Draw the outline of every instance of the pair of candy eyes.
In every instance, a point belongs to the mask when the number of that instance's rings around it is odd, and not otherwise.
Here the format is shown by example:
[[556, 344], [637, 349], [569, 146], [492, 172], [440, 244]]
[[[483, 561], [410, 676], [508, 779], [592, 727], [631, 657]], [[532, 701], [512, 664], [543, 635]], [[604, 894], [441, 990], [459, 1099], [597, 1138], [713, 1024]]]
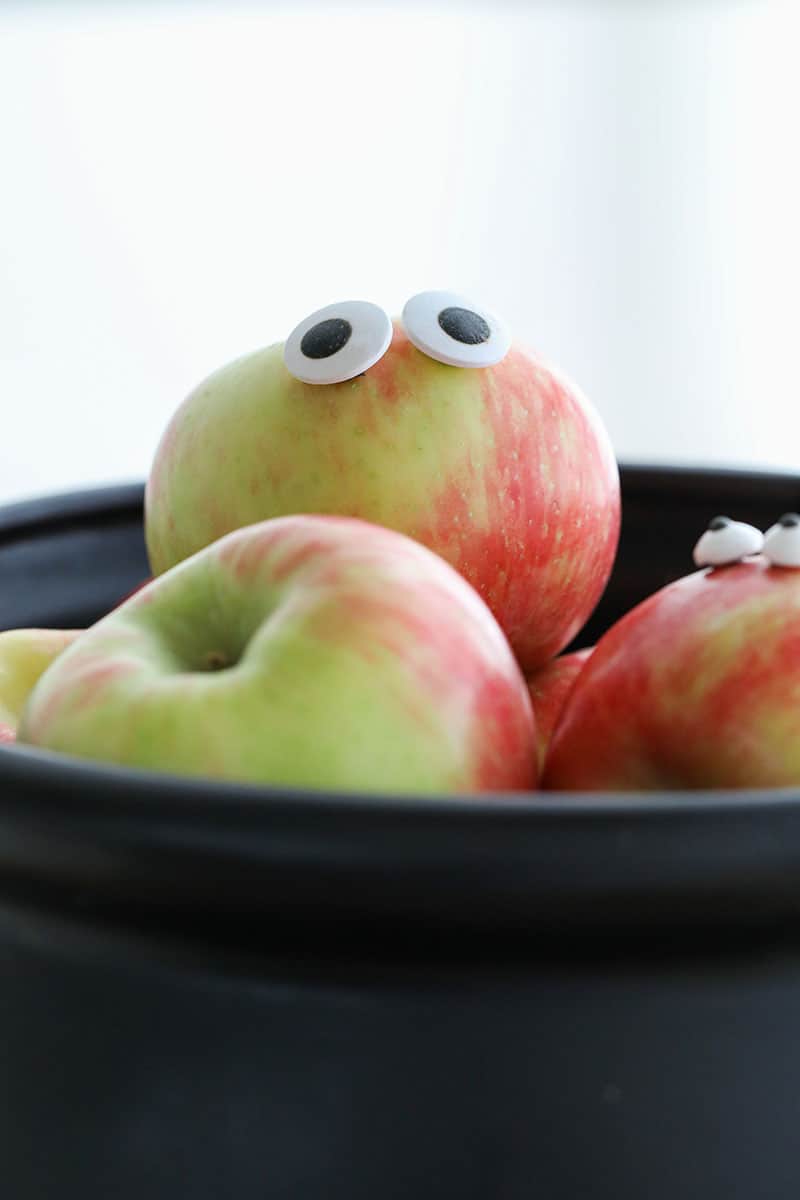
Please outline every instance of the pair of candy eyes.
[[800, 514], [786, 513], [764, 534], [754, 526], [743, 522], [733, 521], [726, 517], [716, 517], [694, 547], [693, 556], [696, 566], [720, 566], [736, 562], [747, 556], [762, 553], [772, 565], [786, 567], [800, 567]]
[[[288, 371], [300, 381], [311, 384], [332, 384], [346, 381], [362, 374], [381, 359], [390, 347], [393, 331], [391, 318], [381, 307], [364, 301], [344, 301], [316, 311], [297, 325], [284, 345], [284, 360]], [[432, 359], [455, 367], [489, 367], [502, 360], [510, 349], [511, 339], [500, 318], [455, 293], [430, 291], [416, 294], [403, 306], [402, 321], [407, 336], [415, 347]]]

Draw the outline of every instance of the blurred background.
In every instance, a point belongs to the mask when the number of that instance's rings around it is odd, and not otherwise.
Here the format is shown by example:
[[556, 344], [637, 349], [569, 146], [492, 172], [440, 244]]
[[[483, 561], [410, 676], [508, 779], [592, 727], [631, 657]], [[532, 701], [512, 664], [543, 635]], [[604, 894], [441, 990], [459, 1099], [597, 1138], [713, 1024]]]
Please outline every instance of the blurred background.
[[431, 6], [398, 4], [5, 4], [0, 15], [0, 501], [145, 476], [165, 422], [188, 390], [223, 362], [286, 335], [308, 312], [337, 299], [364, 297], [396, 313], [411, 294], [430, 287], [461, 291], [505, 316], [515, 334], [574, 377], [601, 410], [620, 460], [788, 468], [800, 467], [800, 400], [795, 359], [800, 313], [800, 172], [798, 148], [800, 4], [793, 0], [514, 3], [491, 1]]

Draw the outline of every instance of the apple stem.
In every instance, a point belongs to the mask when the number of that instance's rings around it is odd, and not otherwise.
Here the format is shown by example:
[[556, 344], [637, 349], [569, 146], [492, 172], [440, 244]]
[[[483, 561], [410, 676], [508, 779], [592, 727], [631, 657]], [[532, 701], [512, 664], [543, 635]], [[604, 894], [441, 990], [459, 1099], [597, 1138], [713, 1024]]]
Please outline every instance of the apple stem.
[[207, 652], [204, 662], [204, 669], [210, 671], [222, 670], [230, 665], [230, 659], [223, 651], [214, 649]]

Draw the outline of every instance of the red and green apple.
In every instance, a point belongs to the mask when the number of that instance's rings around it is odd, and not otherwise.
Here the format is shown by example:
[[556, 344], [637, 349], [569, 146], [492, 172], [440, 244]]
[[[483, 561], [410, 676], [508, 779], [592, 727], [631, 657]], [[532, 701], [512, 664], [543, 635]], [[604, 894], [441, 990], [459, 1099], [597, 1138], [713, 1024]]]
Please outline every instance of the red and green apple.
[[473, 369], [439, 363], [415, 347], [397, 322], [387, 352], [358, 377], [323, 386], [302, 382], [287, 371], [281, 343], [269, 346], [225, 366], [200, 384], [177, 410], [160, 440], [146, 487], [146, 535], [152, 570], [158, 575], [232, 530], [266, 519], [296, 513], [334, 514], [360, 518], [402, 532], [438, 553], [471, 583], [497, 618], [526, 673], [536, 669], [566, 646], [586, 621], [606, 585], [617, 547], [620, 513], [618, 470], [610, 441], [598, 413], [576, 387], [534, 355], [516, 344], [494, 365]]
[[439, 556], [399, 533], [355, 519], [296, 514], [238, 529], [166, 571], [89, 629], [42, 676], [27, 701], [19, 730], [19, 741], [86, 758], [166, 772], [286, 786], [400, 792], [461, 793], [526, 789], [537, 785], [535, 722], [525, 681], [499, 625], [473, 588]]
[[800, 782], [800, 570], [773, 565], [764, 554], [743, 561], [699, 571], [671, 583], [635, 607], [603, 635], [569, 695], [553, 735], [543, 779], [545, 788], [575, 790], [692, 789], [797, 786]]
[[568, 695], [593, 650], [591, 646], [557, 656], [527, 678], [536, 722], [539, 768], [542, 772], [553, 732]]

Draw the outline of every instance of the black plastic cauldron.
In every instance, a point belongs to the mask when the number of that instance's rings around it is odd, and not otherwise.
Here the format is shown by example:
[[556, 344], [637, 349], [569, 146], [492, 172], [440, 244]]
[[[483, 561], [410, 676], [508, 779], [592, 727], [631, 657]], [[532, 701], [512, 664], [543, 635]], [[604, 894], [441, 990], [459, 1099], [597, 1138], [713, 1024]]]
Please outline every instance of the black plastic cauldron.
[[[800, 791], [421, 800], [285, 793], [139, 774], [11, 747], [0, 750], [0, 1194], [6, 1200], [329, 1200], [796, 1200], [800, 1186]], [[104, 490], [18, 505], [0, 512], [0, 627], [87, 624], [145, 577], [141, 487]], [[624, 529], [614, 580], [583, 639], [586, 643], [641, 597], [691, 568], [691, 546], [718, 511], [765, 527], [786, 510], [800, 508], [800, 477], [628, 467], [623, 469]]]

